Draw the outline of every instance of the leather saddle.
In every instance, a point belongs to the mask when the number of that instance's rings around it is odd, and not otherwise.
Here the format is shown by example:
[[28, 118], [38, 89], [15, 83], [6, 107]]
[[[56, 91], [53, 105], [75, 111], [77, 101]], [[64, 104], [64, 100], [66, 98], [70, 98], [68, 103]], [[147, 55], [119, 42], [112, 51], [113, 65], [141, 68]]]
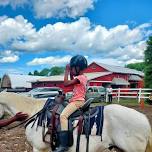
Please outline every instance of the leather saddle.
[[87, 115], [89, 111], [90, 107], [91, 104], [94, 99], [95, 98], [89, 98], [81, 108], [76, 111], [72, 114], [71, 115], [69, 118], [70, 119], [78, 119], [76, 118], [84, 114], [85, 115]]
[[[45, 104], [43, 108], [33, 117], [34, 119], [29, 120], [29, 123], [33, 122], [32, 128], [37, 121], [37, 126], [41, 126], [43, 127], [43, 131], [47, 126], [47, 129], [46, 134], [44, 130], [42, 133], [43, 141], [47, 143], [51, 144], [52, 149], [54, 149], [58, 146], [59, 142], [58, 137], [58, 133], [60, 130], [60, 126], [61, 128], [59, 117], [62, 112], [67, 105], [68, 103], [65, 101], [61, 103], [57, 103], [56, 101], [52, 99], [48, 99]], [[77, 149], [79, 149], [80, 136], [81, 134], [85, 134], [87, 138], [88, 139], [89, 139], [91, 125], [91, 121], [89, 121], [93, 118], [95, 122], [95, 118], [96, 116], [99, 112], [98, 108], [93, 107], [95, 108], [90, 107], [91, 103], [93, 102], [94, 98], [89, 98], [84, 104], [81, 108], [74, 112], [69, 118], [69, 131], [73, 131], [74, 127], [73, 124], [74, 120], [78, 120], [78, 125], [77, 123], [78, 128], [77, 145]], [[49, 135], [50, 139], [51, 140], [47, 141], [46, 136]], [[69, 141], [72, 141], [73, 137], [73, 134], [70, 138], [69, 136]], [[73, 142], [71, 142], [69, 146], [72, 146]], [[87, 140], [87, 144], [89, 141], [89, 140]]]

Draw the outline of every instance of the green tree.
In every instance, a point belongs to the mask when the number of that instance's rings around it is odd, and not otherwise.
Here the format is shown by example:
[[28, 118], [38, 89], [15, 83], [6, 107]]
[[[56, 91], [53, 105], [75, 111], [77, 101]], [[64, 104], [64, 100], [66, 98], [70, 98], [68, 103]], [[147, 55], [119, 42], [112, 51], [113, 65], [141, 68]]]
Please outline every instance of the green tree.
[[126, 65], [126, 67], [131, 69], [135, 69], [139, 71], [144, 71], [145, 66], [144, 62], [141, 62], [137, 63], [133, 63]]
[[34, 74], [35, 76], [39, 76], [39, 72], [36, 70], [35, 69]]
[[144, 70], [145, 74], [144, 79], [145, 87], [148, 88], [152, 88], [152, 36], [150, 36], [148, 41], [147, 42], [147, 47], [144, 53], [145, 57], [144, 56], [145, 66], [145, 72]]
[[60, 75], [64, 73], [65, 68], [63, 67], [61, 67], [55, 66], [51, 68], [49, 76], [50, 74], [50, 76], [55, 75]]
[[39, 75], [42, 76], [46, 76], [50, 73], [50, 69], [46, 68], [44, 69], [41, 71], [40, 71]]
[[33, 75], [30, 71], [28, 74], [29, 75]]

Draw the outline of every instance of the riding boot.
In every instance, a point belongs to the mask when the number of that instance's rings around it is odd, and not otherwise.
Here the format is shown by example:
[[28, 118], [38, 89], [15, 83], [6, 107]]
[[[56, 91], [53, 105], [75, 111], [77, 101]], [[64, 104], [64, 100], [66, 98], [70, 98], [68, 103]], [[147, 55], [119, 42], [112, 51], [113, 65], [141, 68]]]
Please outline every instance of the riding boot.
[[54, 151], [52, 152], [64, 152], [68, 151], [69, 145], [68, 147], [69, 143], [68, 141], [69, 139], [69, 131], [63, 131], [59, 132], [59, 134], [60, 146]]
[[71, 130], [69, 130], [68, 135], [69, 133], [68, 138], [69, 136], [68, 141], [68, 146], [71, 147], [72, 146], [74, 142], [73, 135], [73, 131]]

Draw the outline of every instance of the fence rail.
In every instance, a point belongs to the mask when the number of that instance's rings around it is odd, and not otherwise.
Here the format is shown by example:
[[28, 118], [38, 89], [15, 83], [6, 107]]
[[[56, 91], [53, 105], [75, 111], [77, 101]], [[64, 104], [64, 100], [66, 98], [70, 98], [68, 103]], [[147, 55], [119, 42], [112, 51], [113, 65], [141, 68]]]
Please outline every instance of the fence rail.
[[[117, 98], [118, 103], [120, 102], [120, 98], [132, 98], [137, 99], [137, 100], [139, 104], [141, 100], [144, 99], [152, 99], [152, 89], [146, 88], [120, 88], [116, 89], [113, 89], [113, 90], [112, 94], [114, 98]], [[107, 97], [106, 100], [107, 102]]]

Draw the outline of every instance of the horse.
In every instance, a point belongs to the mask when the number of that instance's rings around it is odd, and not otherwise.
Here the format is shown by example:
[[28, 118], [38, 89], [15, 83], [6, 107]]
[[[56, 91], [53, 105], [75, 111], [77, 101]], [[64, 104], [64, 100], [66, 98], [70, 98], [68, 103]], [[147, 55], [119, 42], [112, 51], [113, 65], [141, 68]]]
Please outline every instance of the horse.
[[31, 97], [29, 97], [15, 93], [7, 92], [4, 91], [0, 93], [0, 119], [3, 116], [4, 112], [4, 111], [9, 113], [12, 116], [14, 116], [16, 113], [21, 111], [22, 112], [26, 113], [30, 116], [34, 115], [37, 112], [42, 108], [45, 102], [37, 99], [35, 99]]
[[4, 108], [1, 104], [0, 106], [0, 119], [3, 117], [4, 113]]
[[[111, 104], [104, 107], [104, 118], [102, 134], [102, 143], [101, 141], [101, 137], [99, 136], [91, 135], [90, 138], [89, 152], [106, 152], [104, 151], [109, 149], [109, 145], [113, 145], [117, 147], [123, 151], [124, 152], [152, 152], [152, 132], [150, 124], [146, 116], [143, 114], [133, 109], [129, 108], [119, 105], [115, 104]], [[36, 99], [27, 98], [26, 96], [26, 100], [23, 96], [17, 97], [20, 95], [15, 95], [11, 93], [0, 93], [0, 104], [4, 104], [7, 109], [11, 111], [11, 113], [19, 111], [27, 112], [30, 116], [42, 109], [44, 102], [43, 103], [39, 101], [32, 101]], [[50, 144], [43, 142], [42, 135], [43, 127], [39, 126], [37, 128], [37, 124], [29, 123], [26, 128], [26, 129], [25, 133], [28, 141], [32, 146], [33, 148], [33, 152], [51, 152], [51, 149]], [[86, 143], [86, 138], [82, 134], [80, 145], [80, 152], [84, 152], [85, 148], [84, 144]], [[75, 152], [76, 140], [76, 133], [74, 133], [74, 143], [72, 147], [70, 148], [68, 152]], [[19, 107], [23, 105], [23, 108]], [[48, 138], [49, 141], [49, 136], [45, 137]], [[25, 99], [23, 102], [21, 100]], [[47, 128], [44, 129], [47, 130]]]

